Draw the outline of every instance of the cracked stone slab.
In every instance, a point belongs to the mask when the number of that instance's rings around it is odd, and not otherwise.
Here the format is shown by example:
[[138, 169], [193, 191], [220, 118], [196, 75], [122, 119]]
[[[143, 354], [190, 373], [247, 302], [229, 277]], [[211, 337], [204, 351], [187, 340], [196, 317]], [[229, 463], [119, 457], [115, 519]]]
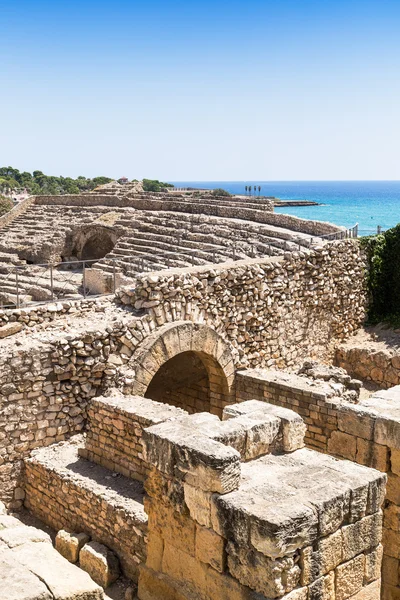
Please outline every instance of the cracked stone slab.
[[51, 594], [48, 598], [54, 598], [54, 600], [103, 600], [104, 596], [103, 589], [96, 584], [87, 574], [76, 566], [70, 563], [65, 559], [55, 550], [51, 544], [41, 542], [37, 543], [29, 542], [21, 546], [16, 547], [12, 551], [14, 558], [38, 578], [44, 582]]

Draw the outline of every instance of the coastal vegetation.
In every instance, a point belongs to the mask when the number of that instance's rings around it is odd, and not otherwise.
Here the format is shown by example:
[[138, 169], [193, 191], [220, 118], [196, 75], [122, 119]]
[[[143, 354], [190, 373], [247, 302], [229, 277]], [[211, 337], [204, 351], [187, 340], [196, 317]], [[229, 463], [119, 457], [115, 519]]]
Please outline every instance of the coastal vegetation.
[[361, 238], [361, 243], [367, 253], [369, 263], [368, 284], [370, 296], [369, 314], [368, 316], [369, 320], [372, 324], [384, 321], [388, 322], [392, 327], [400, 328], [400, 271], [399, 267], [400, 261], [400, 224], [379, 235], [363, 238]]
[[[42, 171], [36, 170], [32, 173], [26, 172], [21, 172], [17, 169], [10, 166], [6, 167], [0, 167], [0, 194], [5, 194], [10, 195], [25, 190], [31, 195], [51, 195], [74, 194], [89, 192], [97, 187], [115, 180], [109, 177], [101, 176], [91, 178], [87, 178], [83, 176], [79, 176], [75, 179], [70, 177], [57, 176], [51, 176], [45, 175]], [[175, 187], [171, 184], [162, 182], [158, 180], [143, 179], [143, 186], [145, 191], [160, 191], [164, 188]]]
[[212, 191], [212, 194], [215, 196], [219, 196], [219, 197], [223, 196], [230, 197], [231, 195], [229, 192], [221, 188], [217, 188]]
[[154, 192], [158, 192], [163, 190], [165, 188], [172, 188], [175, 186], [174, 185], [157, 180], [143, 179], [142, 183], [144, 191]]
[[9, 166], [0, 168], [0, 192], [9, 194], [17, 191], [25, 190], [32, 195], [47, 195], [76, 194], [93, 190], [96, 187], [112, 181], [111, 178], [100, 176], [92, 179], [80, 176], [75, 179], [70, 177], [54, 176], [45, 175], [42, 171], [36, 170], [32, 173], [26, 172], [20, 172], [19, 170]]
[[4, 196], [0, 195], [0, 217], [10, 211], [13, 207], [13, 202], [8, 198]]

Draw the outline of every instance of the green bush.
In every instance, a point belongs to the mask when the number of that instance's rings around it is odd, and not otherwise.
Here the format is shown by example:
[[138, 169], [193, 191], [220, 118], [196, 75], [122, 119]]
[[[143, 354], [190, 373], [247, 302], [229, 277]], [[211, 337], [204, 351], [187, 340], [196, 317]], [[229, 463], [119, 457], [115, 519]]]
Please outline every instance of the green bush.
[[13, 203], [9, 198], [2, 196], [0, 196], [0, 216], [4, 215], [5, 214], [10, 211], [13, 207]]
[[224, 196], [231, 197], [231, 194], [227, 191], [221, 188], [217, 188], [212, 191], [212, 194], [215, 196]]
[[371, 323], [377, 323], [383, 321], [389, 322], [393, 327], [400, 327], [400, 223], [397, 226], [379, 235], [371, 237], [361, 238], [361, 243], [367, 253], [369, 264], [368, 282], [370, 297], [370, 302], [368, 318]]
[[162, 188], [172, 188], [175, 186], [174, 185], [157, 180], [143, 179], [143, 187], [144, 191], [153, 192], [158, 192], [162, 190]]

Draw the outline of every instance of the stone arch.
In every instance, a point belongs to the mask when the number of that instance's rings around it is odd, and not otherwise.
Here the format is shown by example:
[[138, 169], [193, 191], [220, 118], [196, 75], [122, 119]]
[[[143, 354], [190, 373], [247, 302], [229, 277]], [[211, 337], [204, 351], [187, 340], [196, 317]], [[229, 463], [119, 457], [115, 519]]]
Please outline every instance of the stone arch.
[[92, 224], [80, 228], [74, 231], [71, 237], [70, 248], [63, 253], [75, 257], [79, 260], [99, 260], [111, 252], [117, 242], [118, 236], [116, 232], [112, 227], [96, 224]]
[[136, 373], [133, 382], [124, 389], [125, 393], [137, 394], [178, 406], [192, 413], [208, 411], [221, 416], [223, 407], [234, 401], [234, 358], [231, 347], [216, 331], [206, 325], [185, 321], [169, 323], [159, 328], [146, 338], [131, 357], [130, 367]]

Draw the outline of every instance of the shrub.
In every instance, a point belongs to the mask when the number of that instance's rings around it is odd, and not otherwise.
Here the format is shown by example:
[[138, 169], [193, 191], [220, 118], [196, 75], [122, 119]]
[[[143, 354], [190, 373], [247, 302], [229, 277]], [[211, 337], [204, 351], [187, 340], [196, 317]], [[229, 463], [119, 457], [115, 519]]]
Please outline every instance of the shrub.
[[0, 216], [4, 215], [5, 214], [10, 211], [13, 207], [13, 203], [9, 198], [2, 196], [0, 196]]
[[400, 223], [397, 226], [379, 235], [365, 238], [361, 238], [361, 243], [367, 253], [369, 263], [368, 284], [370, 297], [370, 301], [368, 317], [371, 323], [376, 323], [382, 321], [387, 321], [397, 328], [400, 324]]
[[212, 191], [212, 194], [215, 196], [224, 196], [231, 197], [231, 194], [227, 191], [221, 188], [217, 188]]

